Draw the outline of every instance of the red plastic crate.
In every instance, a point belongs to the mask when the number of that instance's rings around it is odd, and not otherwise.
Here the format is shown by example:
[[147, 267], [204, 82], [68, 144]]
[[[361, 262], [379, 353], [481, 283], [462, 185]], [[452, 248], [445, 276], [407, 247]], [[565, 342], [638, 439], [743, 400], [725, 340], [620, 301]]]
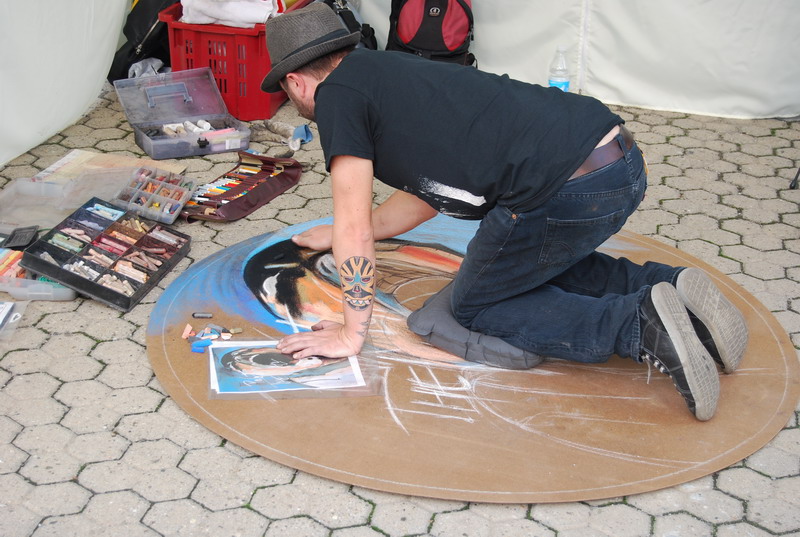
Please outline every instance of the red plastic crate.
[[[176, 71], [205, 67], [210, 67], [224, 102], [230, 114], [239, 120], [246, 121], [271, 118], [287, 97], [285, 93], [268, 93], [261, 91], [260, 84], [270, 69], [271, 63], [266, 45], [264, 24], [258, 24], [251, 28], [238, 28], [214, 24], [202, 25], [181, 23], [182, 5], [178, 2], [159, 13], [159, 20], [165, 22], [168, 28], [171, 68]], [[287, 12], [307, 5], [312, 0], [298, 0]]]

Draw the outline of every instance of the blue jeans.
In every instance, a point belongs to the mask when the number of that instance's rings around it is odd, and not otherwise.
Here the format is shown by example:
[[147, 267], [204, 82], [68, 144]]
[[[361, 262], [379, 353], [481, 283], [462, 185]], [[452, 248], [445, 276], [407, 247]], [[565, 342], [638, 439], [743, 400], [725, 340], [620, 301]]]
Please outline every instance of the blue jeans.
[[517, 347], [545, 356], [584, 362], [604, 362], [614, 355], [638, 358], [640, 348], [639, 305], [652, 285], [662, 281], [673, 283], [681, 269], [654, 262], [638, 265], [625, 258], [617, 259], [596, 251], [601, 244], [618, 231], [641, 202], [646, 188], [645, 162], [635, 143], [629, 151], [620, 135], [614, 141], [623, 148], [624, 157], [600, 169], [569, 181], [548, 201], [529, 212], [517, 213], [498, 205], [486, 215], [468, 246], [460, 269], [454, 281], [452, 300], [453, 314], [460, 324], [471, 330], [498, 337]]

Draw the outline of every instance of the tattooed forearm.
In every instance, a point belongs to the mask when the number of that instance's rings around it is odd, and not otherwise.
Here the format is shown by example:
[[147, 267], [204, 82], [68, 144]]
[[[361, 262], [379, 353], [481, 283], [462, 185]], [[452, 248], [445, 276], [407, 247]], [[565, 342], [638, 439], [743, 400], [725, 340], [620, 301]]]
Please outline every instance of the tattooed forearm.
[[374, 269], [370, 260], [366, 257], [354, 256], [344, 261], [339, 268], [344, 299], [347, 305], [353, 309], [359, 311], [363, 310], [370, 306], [374, 297]]
[[365, 322], [360, 323], [360, 325], [362, 329], [361, 330], [357, 332], [357, 335], [365, 339], [368, 333], [369, 325], [369, 321], [365, 321]]

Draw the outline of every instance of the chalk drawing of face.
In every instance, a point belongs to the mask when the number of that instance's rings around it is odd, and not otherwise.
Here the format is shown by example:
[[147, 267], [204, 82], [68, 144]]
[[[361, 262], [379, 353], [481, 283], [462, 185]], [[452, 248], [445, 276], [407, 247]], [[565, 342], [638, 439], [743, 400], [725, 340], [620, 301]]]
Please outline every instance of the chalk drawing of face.
[[222, 365], [230, 371], [245, 376], [252, 376], [289, 375], [307, 369], [319, 366], [322, 362], [318, 357], [312, 357], [301, 359], [294, 359], [290, 356], [282, 354], [273, 347], [252, 349], [236, 349], [226, 354], [222, 360]]
[[[376, 242], [376, 260], [373, 315], [368, 344], [362, 354], [377, 353], [384, 357], [388, 354], [408, 355], [440, 362], [458, 362], [463, 364], [463, 360], [424, 343], [406, 327], [406, 317], [452, 279], [461, 263], [461, 255], [437, 245], [421, 245], [398, 240]], [[322, 320], [343, 321], [341, 284], [332, 254], [299, 248], [288, 239], [268, 246], [248, 259], [244, 272], [244, 281], [263, 306], [286, 325], [286, 334], [306, 329]]]

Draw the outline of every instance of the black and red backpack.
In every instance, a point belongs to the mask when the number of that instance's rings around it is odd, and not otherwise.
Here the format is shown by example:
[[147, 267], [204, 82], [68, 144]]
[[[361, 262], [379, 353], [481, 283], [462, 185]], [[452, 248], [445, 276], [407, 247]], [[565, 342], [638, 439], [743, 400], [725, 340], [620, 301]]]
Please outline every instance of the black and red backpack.
[[470, 0], [392, 0], [390, 18], [390, 24], [386, 50], [398, 50], [418, 55], [429, 59], [469, 65], [475, 64], [475, 56], [468, 51], [472, 40], [474, 23]]

